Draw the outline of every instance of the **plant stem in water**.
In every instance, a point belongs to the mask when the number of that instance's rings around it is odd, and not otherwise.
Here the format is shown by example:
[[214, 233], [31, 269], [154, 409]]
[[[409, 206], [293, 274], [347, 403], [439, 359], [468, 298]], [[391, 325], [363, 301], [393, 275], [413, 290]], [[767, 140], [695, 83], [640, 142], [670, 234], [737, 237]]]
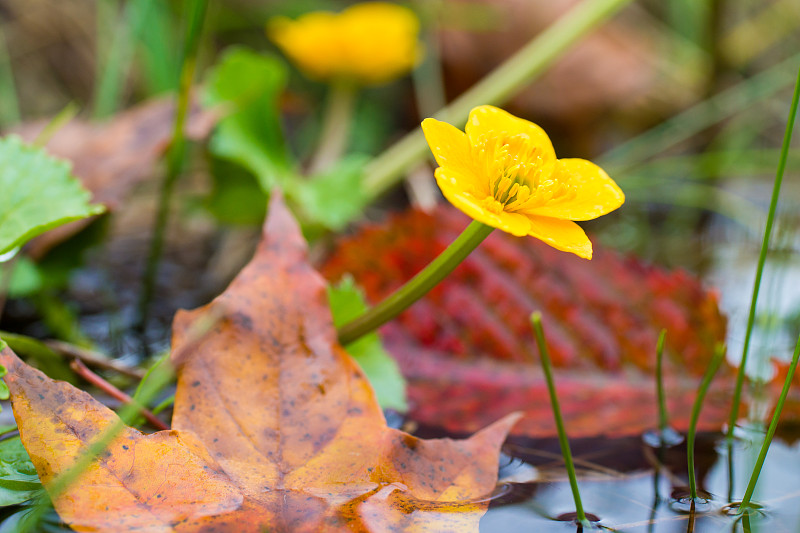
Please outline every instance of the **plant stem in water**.
[[666, 334], [666, 330], [662, 328], [657, 342], [656, 353], [656, 376], [657, 394], [659, 410], [659, 425], [660, 435], [663, 444], [663, 439], [668, 427], [668, 417], [663, 378], [663, 354]]
[[687, 437], [687, 451], [688, 473], [692, 506], [697, 498], [697, 493], [694, 458], [694, 449], [697, 423], [705, 396], [713, 378], [720, 366], [724, 358], [726, 350], [724, 344], [718, 343], [715, 349], [713, 358], [704, 376], [700, 386], [693, 406], [690, 424]]
[[591, 524], [586, 517], [582, 504], [573, 460], [562, 418], [553, 376], [551, 362], [544, 336], [540, 312], [535, 312], [530, 317], [540, 354], [541, 361], [546, 380], [560, 445], [563, 458], [568, 475], [576, 509], [577, 521], [580, 527], [592, 528]]
[[396, 316], [425, 295], [451, 272], [492, 232], [493, 228], [477, 221], [473, 221], [447, 248], [426, 267], [413, 278], [377, 305], [369, 309], [363, 314], [341, 327], [338, 332], [339, 344], [346, 345], [376, 329]]
[[798, 73], [784, 137], [769, 209], [756, 272], [746, 330], [743, 349], [738, 371], [731, 411], [728, 423], [727, 439], [732, 441], [735, 425], [739, 415], [739, 409], [742, 389], [746, 372], [746, 365], [755, 318], [759, 291], [777, 207], [783, 176], [785, 169], [800, 97], [800, 69]]
[[798, 338], [791, 364], [786, 377], [783, 388], [778, 401], [769, 427], [756, 462], [744, 496], [739, 506], [739, 512], [747, 512], [747, 509], [750, 505], [751, 499], [770, 445], [775, 433], [782, 410], [800, 357], [800, 338]]

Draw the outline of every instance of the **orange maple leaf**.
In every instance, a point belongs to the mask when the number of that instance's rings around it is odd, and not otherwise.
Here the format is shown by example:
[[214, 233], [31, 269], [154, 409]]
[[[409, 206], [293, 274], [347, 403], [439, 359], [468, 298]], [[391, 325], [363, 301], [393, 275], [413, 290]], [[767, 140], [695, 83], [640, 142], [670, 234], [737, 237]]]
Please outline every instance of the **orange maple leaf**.
[[[510, 415], [466, 440], [422, 440], [387, 426], [371, 388], [358, 366], [337, 343], [322, 278], [308, 264], [306, 243], [277, 193], [272, 202], [263, 240], [252, 261], [221, 296], [201, 309], [177, 314], [174, 325], [173, 358], [179, 375], [172, 430], [145, 435], [127, 426], [71, 485], [52, 497], [57, 512], [75, 531], [464, 531], [475, 530], [496, 482], [499, 447], [518, 415]], [[119, 420], [115, 414], [88, 395], [64, 382], [55, 382], [22, 362], [7, 348], [0, 354], [22, 440], [46, 488], [73, 465], [89, 445]], [[207, 312], [223, 317], [197, 347], [186, 348], [188, 326]]]

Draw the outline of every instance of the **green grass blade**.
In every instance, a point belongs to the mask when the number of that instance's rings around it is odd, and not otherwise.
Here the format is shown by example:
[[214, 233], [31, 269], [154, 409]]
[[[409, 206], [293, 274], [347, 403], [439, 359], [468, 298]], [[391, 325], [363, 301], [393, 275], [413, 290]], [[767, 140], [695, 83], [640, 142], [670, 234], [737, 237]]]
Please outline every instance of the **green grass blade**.
[[14, 73], [2, 28], [0, 24], [0, 129], [4, 129], [10, 126], [17, 124], [21, 119], [21, 115], [18, 97], [14, 81]]
[[800, 358], [800, 338], [798, 338], [790, 367], [785, 380], [783, 388], [778, 401], [769, 427], [753, 470], [746, 490], [739, 507], [739, 512], [746, 512], [749, 506], [762, 468], [771, 443], [777, 428], [778, 422], [794, 375]]
[[727, 439], [731, 441], [739, 412], [740, 402], [751, 338], [755, 320], [758, 297], [765, 263], [768, 250], [783, 177], [786, 166], [800, 95], [800, 70], [798, 70], [796, 81], [788, 118], [770, 204], [756, 272], [742, 353], [738, 371], [731, 411], [728, 424]]
[[545, 341], [540, 312], [534, 312], [530, 318], [539, 350], [542, 366], [545, 376], [558, 435], [559, 442], [563, 458], [568, 475], [576, 509], [577, 521], [580, 527], [591, 527], [583, 508], [576, 476], [574, 464], [560, 409], [552, 371], [552, 365], [547, 346]]
[[657, 394], [659, 410], [659, 428], [662, 440], [669, 426], [668, 421], [668, 416], [663, 378], [663, 354], [666, 335], [666, 329], [662, 329], [657, 342], [656, 353], [656, 378]]
[[[132, 54], [131, 39], [131, 31], [127, 14], [129, 10], [124, 8], [120, 13], [118, 3], [105, 0], [98, 3], [98, 33], [97, 40], [98, 58], [101, 50], [109, 50], [102, 62], [101, 73], [96, 78], [93, 116], [96, 120], [110, 117], [120, 108], [125, 78], [127, 74]], [[107, 40], [101, 36], [108, 32], [106, 28], [114, 28]]]
[[690, 424], [687, 436], [687, 453], [688, 473], [690, 488], [690, 493], [693, 503], [697, 498], [697, 493], [694, 455], [696, 428], [703, 402], [709, 387], [714, 376], [722, 363], [725, 353], [725, 345], [720, 343], [716, 346], [713, 358], [704, 376], [700, 386], [693, 406]]
[[169, 207], [175, 185], [180, 174], [185, 152], [185, 124], [189, 109], [191, 87], [194, 79], [201, 35], [209, 0], [187, 0], [189, 16], [183, 52], [183, 57], [171, 145], [167, 158], [167, 170], [159, 197], [153, 236], [146, 264], [138, 306], [136, 329], [143, 332], [147, 322], [149, 309], [155, 289], [155, 282], [162, 253], [169, 214]]
[[800, 54], [796, 54], [788, 59], [753, 77], [733, 87], [695, 105], [655, 127], [606, 153], [598, 163], [613, 175], [626, 171], [638, 163], [672, 147], [727, 117], [774, 95], [793, 81], [796, 66], [800, 58]]

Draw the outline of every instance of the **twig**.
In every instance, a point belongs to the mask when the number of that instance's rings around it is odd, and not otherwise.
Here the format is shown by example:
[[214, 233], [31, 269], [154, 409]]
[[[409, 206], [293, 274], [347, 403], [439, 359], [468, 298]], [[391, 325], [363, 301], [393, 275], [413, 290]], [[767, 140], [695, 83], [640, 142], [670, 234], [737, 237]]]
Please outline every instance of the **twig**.
[[115, 360], [109, 358], [105, 355], [99, 352], [80, 347], [63, 341], [55, 340], [46, 340], [42, 343], [57, 353], [65, 356], [77, 359], [91, 366], [108, 370], [140, 380], [144, 377], [145, 372], [140, 369], [122, 364]]
[[[79, 359], [73, 359], [70, 366], [75, 373], [110, 396], [127, 405], [133, 403], [133, 399], [127, 394], [119, 389], [91, 370]], [[159, 430], [168, 430], [169, 426], [159, 419], [151, 412], [143, 406], [139, 406], [139, 412], [149, 423], [153, 427]]]

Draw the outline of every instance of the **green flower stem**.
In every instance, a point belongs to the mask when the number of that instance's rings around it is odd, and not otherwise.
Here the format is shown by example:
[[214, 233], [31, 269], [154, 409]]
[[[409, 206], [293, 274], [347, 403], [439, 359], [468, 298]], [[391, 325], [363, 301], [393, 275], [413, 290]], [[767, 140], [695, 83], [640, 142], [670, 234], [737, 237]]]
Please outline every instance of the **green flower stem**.
[[[580, 3], [567, 14], [538, 35], [523, 48], [448, 106], [436, 114], [436, 118], [456, 125], [465, 123], [470, 109], [483, 104], [502, 104], [521, 90], [542, 73], [571, 46], [597, 27], [631, 0], [587, 0]], [[377, 197], [396, 183], [408, 169], [427, 155], [428, 151], [422, 131], [418, 128], [404, 137], [394, 145], [370, 162], [365, 171], [364, 189], [368, 196]]]
[[583, 527], [591, 528], [591, 524], [586, 517], [582, 504], [573, 460], [561, 413], [554, 381], [550, 356], [545, 341], [540, 312], [535, 312], [530, 317], [540, 354], [541, 362], [547, 383], [552, 408], [563, 458], [568, 475], [576, 509], [577, 522]]
[[181, 69], [171, 146], [167, 158], [167, 170], [160, 193], [152, 239], [145, 269], [139, 301], [136, 328], [140, 333], [144, 332], [155, 287], [155, 282], [162, 253], [172, 194], [183, 164], [185, 149], [185, 124], [189, 109], [191, 88], [195, 73], [198, 50], [208, 4], [208, 0], [188, 0], [189, 21], [183, 54], [183, 63]]
[[798, 73], [788, 118], [770, 204], [755, 277], [743, 349], [738, 371], [734, 393], [732, 407], [728, 423], [727, 438], [729, 442], [733, 439], [734, 428], [739, 415], [740, 402], [752, 332], [754, 326], [758, 296], [765, 263], [768, 250], [783, 177], [786, 166], [800, 95], [800, 69]]
[[426, 267], [413, 278], [377, 305], [371, 308], [359, 317], [349, 322], [340, 328], [338, 334], [340, 344], [347, 345], [392, 319], [426, 294], [450, 273], [495, 229], [477, 221], [473, 221], [461, 234], [458, 238]]
[[341, 158], [348, 145], [355, 101], [359, 89], [354, 83], [344, 80], [335, 82], [331, 85], [327, 105], [322, 123], [322, 129], [317, 150], [309, 167], [309, 174], [314, 174], [325, 170]]
[[775, 433], [782, 410], [794, 375], [800, 358], [800, 338], [798, 338], [791, 364], [787, 375], [769, 427], [756, 462], [748, 485], [739, 507], [739, 512], [745, 512], [749, 506], [764, 462], [770, 445]]
[[702, 406], [705, 396], [713, 378], [720, 366], [724, 358], [725, 352], [725, 345], [719, 342], [715, 349], [713, 358], [704, 376], [700, 386], [693, 406], [687, 438], [687, 450], [688, 472], [690, 490], [690, 494], [693, 501], [697, 499], [697, 491], [694, 459], [696, 428]]
[[659, 424], [660, 436], [663, 444], [663, 439], [668, 427], [668, 417], [663, 378], [663, 354], [666, 334], [666, 330], [662, 328], [657, 342], [656, 355], [656, 378], [657, 394], [659, 410]]

